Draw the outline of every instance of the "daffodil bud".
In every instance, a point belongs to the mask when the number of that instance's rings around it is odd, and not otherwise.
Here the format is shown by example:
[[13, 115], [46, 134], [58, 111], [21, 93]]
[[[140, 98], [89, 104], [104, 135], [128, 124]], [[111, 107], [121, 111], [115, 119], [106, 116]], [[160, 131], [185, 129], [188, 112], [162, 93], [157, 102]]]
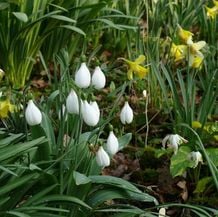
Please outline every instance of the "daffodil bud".
[[130, 124], [133, 120], [133, 111], [131, 107], [130, 107], [128, 102], [126, 101], [121, 111], [120, 115], [120, 119], [123, 125], [124, 124]]
[[99, 115], [95, 107], [94, 109], [94, 106], [90, 105], [86, 100], [82, 102], [82, 117], [85, 123], [90, 126], [94, 126], [97, 125], [97, 124], [99, 120]]
[[113, 131], [110, 131], [109, 135], [107, 139], [106, 148], [107, 146], [107, 152], [112, 155], [116, 154], [118, 152], [119, 148], [119, 144], [118, 140]]
[[30, 126], [32, 126], [40, 124], [42, 120], [42, 116], [41, 112], [38, 108], [34, 103], [33, 100], [29, 100], [25, 113], [25, 117], [27, 122]]
[[88, 67], [87, 67], [85, 62], [83, 62], [78, 70], [75, 75], [75, 82], [77, 86], [81, 88], [85, 88], [89, 87], [91, 80], [91, 75], [89, 70]]
[[97, 164], [101, 167], [106, 167], [110, 165], [110, 159], [108, 155], [105, 151], [102, 146], [100, 146], [96, 154], [96, 160]]
[[66, 100], [66, 106], [68, 113], [73, 114], [79, 114], [79, 102], [78, 97], [75, 91], [73, 90], [72, 89], [68, 96]]
[[92, 76], [92, 80], [91, 82], [95, 89], [99, 89], [97, 90], [104, 88], [104, 87], [106, 83], [106, 78], [104, 74], [99, 66], [97, 66], [94, 71], [93, 75]]

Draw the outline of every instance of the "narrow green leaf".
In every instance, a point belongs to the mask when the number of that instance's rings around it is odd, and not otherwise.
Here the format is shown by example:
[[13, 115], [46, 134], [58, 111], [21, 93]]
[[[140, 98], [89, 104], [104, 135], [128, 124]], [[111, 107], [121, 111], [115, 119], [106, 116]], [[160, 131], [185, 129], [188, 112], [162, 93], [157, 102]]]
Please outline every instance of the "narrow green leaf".
[[0, 148], [4, 147], [10, 144], [16, 140], [21, 138], [23, 135], [22, 133], [18, 134], [12, 134], [3, 139], [0, 140]]
[[91, 183], [91, 179], [86, 176], [85, 175], [80, 173], [76, 171], [73, 171], [73, 176], [75, 180], [76, 185], [80, 185], [89, 183], [90, 181]]
[[61, 15], [52, 15], [51, 18], [63, 21], [72, 23], [76, 23], [76, 20], [74, 20], [68, 17]]
[[6, 213], [14, 216], [21, 217], [31, 217], [31, 216], [24, 213], [19, 212], [15, 211], [7, 211]]
[[45, 138], [44, 137], [40, 137], [40, 138], [33, 140], [29, 142], [21, 143], [11, 146], [4, 148], [1, 152], [0, 158], [0, 162], [9, 158], [10, 158], [20, 155], [24, 152], [28, 151], [29, 149], [42, 143], [45, 142]]
[[3, 3], [0, 3], [0, 10], [3, 10], [9, 7], [9, 3], [5, 2], [1, 2]]
[[119, 146], [119, 150], [121, 150], [127, 146], [131, 140], [132, 138], [132, 133], [128, 133], [124, 135], [123, 136], [118, 138]]
[[86, 36], [86, 33], [81, 29], [75, 26], [65, 25], [61, 25], [60, 27], [68, 29], [78, 33], [84, 36]]
[[22, 178], [18, 178], [14, 180], [13, 181], [13, 182], [6, 184], [2, 187], [0, 189], [0, 195], [3, 195], [17, 188], [18, 187], [27, 183], [31, 180], [38, 177], [38, 174], [36, 173], [32, 173], [34, 174], [30, 174], [20, 177]]
[[50, 196], [46, 196], [42, 198], [33, 204], [35, 204], [35, 205], [44, 203], [55, 202], [59, 202], [57, 203], [64, 202], [68, 202], [77, 204], [89, 209], [93, 209], [81, 200], [77, 198], [72, 196], [60, 195], [48, 195]]
[[28, 17], [25, 13], [21, 12], [13, 12], [13, 15], [18, 19], [23, 22], [27, 22], [28, 21]]

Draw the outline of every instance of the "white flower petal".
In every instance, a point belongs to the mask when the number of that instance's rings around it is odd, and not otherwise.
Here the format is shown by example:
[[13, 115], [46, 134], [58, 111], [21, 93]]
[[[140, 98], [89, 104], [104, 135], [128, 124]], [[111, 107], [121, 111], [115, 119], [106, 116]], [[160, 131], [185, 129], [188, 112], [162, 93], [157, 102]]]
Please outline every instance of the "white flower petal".
[[102, 146], [101, 146], [97, 152], [96, 155], [96, 160], [97, 164], [101, 167], [106, 167], [110, 165], [110, 159], [108, 155], [105, 151]]
[[106, 83], [106, 78], [104, 74], [99, 66], [97, 66], [94, 71], [93, 75], [92, 76], [92, 80], [91, 82], [95, 89], [100, 89], [104, 88], [104, 87]]
[[82, 107], [82, 116], [85, 123], [90, 126], [93, 126], [97, 125], [97, 124], [99, 120], [99, 116], [95, 108], [93, 107], [85, 100], [84, 102], [83, 100]]
[[33, 100], [29, 100], [28, 105], [25, 112], [25, 116], [27, 123], [31, 126], [37, 125], [41, 123], [42, 119], [42, 115], [40, 110], [38, 108], [34, 103]]
[[86, 63], [82, 63], [78, 71], [76, 72], [75, 77], [75, 82], [77, 86], [81, 88], [85, 88], [89, 87], [91, 80], [91, 75], [89, 70], [87, 66], [86, 67]]
[[78, 97], [75, 91], [73, 90], [72, 89], [68, 96], [66, 100], [66, 106], [68, 113], [75, 114], [79, 114], [79, 102]]
[[108, 153], [112, 155], [116, 154], [118, 152], [119, 148], [119, 143], [117, 137], [115, 136], [113, 131], [110, 131], [109, 135], [107, 139], [107, 145], [106, 143], [107, 151]]
[[120, 115], [120, 119], [123, 125], [124, 124], [130, 124], [133, 120], [133, 111], [129, 105], [130, 104], [126, 101], [121, 111]]

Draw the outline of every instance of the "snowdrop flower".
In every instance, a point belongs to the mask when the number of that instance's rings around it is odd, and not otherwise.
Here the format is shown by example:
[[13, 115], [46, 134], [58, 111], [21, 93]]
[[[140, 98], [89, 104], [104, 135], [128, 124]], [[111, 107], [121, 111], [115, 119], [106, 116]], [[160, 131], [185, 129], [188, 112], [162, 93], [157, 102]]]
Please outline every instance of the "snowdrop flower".
[[77, 86], [81, 88], [85, 88], [89, 87], [91, 80], [91, 75], [89, 70], [88, 67], [87, 67], [85, 62], [83, 62], [78, 70], [75, 75], [75, 82]]
[[106, 167], [110, 165], [110, 159], [108, 155], [105, 151], [102, 146], [98, 149], [98, 150], [96, 154], [96, 158], [97, 164], [101, 167]]
[[94, 69], [94, 73], [93, 73], [91, 82], [95, 89], [99, 89], [97, 90], [104, 88], [104, 87], [106, 83], [106, 78], [104, 74], [99, 66], [98, 66]]
[[170, 134], [172, 135], [167, 135], [162, 141], [162, 146], [165, 148], [166, 145], [174, 150], [174, 154], [177, 154], [178, 148], [178, 146], [182, 143], [187, 143], [188, 141], [179, 135], [177, 134]]
[[88, 100], [86, 100], [82, 102], [82, 117], [85, 123], [90, 126], [94, 126], [97, 125], [97, 124], [99, 120], [99, 114], [97, 110], [96, 105], [91, 105], [86, 101]]
[[78, 97], [75, 91], [73, 90], [72, 89], [68, 96], [66, 100], [66, 106], [68, 113], [73, 114], [79, 114], [79, 102]]
[[166, 215], [166, 209], [164, 208], [160, 208], [159, 213], [159, 217], [165, 217]]
[[110, 131], [109, 135], [107, 139], [106, 148], [107, 146], [107, 152], [112, 155], [116, 154], [118, 152], [119, 148], [119, 144], [118, 140], [113, 131]]
[[131, 107], [130, 107], [128, 102], [126, 101], [121, 111], [120, 115], [120, 119], [122, 123], [122, 124], [126, 125], [124, 124], [130, 124], [133, 120], [133, 111]]
[[30, 126], [32, 126], [40, 124], [42, 120], [42, 116], [41, 112], [34, 103], [33, 100], [29, 100], [25, 113], [25, 117], [27, 122]]
[[189, 158], [192, 162], [193, 160], [195, 164], [193, 168], [196, 168], [199, 162], [202, 163], [203, 163], [203, 159], [201, 153], [198, 151], [194, 152], [194, 151], [190, 153], [189, 156]]
[[59, 120], [61, 120], [61, 116], [64, 116], [62, 117], [66, 116], [65, 117], [65, 121], [67, 121], [67, 113], [65, 116], [65, 113], [66, 109], [65, 105], [62, 105], [61, 109], [59, 111], [58, 116]]

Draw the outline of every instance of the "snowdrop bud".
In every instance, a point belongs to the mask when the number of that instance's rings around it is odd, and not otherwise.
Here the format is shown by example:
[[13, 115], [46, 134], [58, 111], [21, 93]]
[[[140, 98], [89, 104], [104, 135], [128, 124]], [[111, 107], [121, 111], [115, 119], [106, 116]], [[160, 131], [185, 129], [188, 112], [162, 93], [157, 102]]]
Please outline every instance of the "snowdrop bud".
[[123, 125], [124, 124], [130, 124], [133, 120], [133, 111], [129, 105], [130, 104], [126, 101], [121, 111], [120, 115], [120, 119]]
[[[64, 117], [66, 109], [65, 105], [62, 105], [61, 109], [59, 111], [58, 116], [59, 120], [61, 120], [61, 116], [63, 116]], [[66, 122], [67, 120], [67, 115], [66, 113], [65, 120]]]
[[143, 97], [146, 98], [147, 96], [147, 91], [145, 90], [143, 90]]
[[165, 217], [166, 215], [166, 209], [164, 208], [160, 208], [159, 213], [159, 217]]
[[75, 114], [79, 114], [79, 104], [78, 97], [75, 91], [73, 90], [72, 89], [68, 96], [66, 100], [66, 105], [68, 113]]
[[104, 87], [106, 83], [106, 79], [104, 74], [99, 66], [97, 66], [94, 71], [93, 75], [92, 76], [92, 84], [94, 87], [94, 88], [99, 90], [100, 89], [104, 88]]
[[89, 87], [91, 80], [91, 75], [89, 70], [88, 67], [87, 67], [85, 62], [83, 62], [78, 70], [75, 75], [75, 82], [77, 86], [81, 88], [85, 88]]
[[96, 154], [96, 160], [97, 164], [101, 167], [106, 167], [110, 165], [110, 159], [108, 155], [105, 151], [102, 146], [98, 149], [98, 150]]
[[90, 126], [94, 126], [97, 125], [97, 124], [99, 120], [99, 115], [95, 107], [94, 109], [94, 106], [91, 106], [86, 100], [84, 102], [83, 100], [82, 107], [82, 117], [85, 123]]
[[5, 73], [1, 68], [0, 70], [0, 81], [1, 81], [5, 74]]
[[25, 113], [25, 117], [27, 122], [30, 126], [32, 126], [40, 124], [42, 120], [42, 116], [41, 112], [34, 103], [33, 100], [29, 100]]
[[107, 152], [112, 155], [116, 154], [118, 152], [119, 148], [119, 143], [117, 137], [115, 136], [113, 131], [110, 131], [109, 135], [107, 139], [106, 148], [107, 146]]

